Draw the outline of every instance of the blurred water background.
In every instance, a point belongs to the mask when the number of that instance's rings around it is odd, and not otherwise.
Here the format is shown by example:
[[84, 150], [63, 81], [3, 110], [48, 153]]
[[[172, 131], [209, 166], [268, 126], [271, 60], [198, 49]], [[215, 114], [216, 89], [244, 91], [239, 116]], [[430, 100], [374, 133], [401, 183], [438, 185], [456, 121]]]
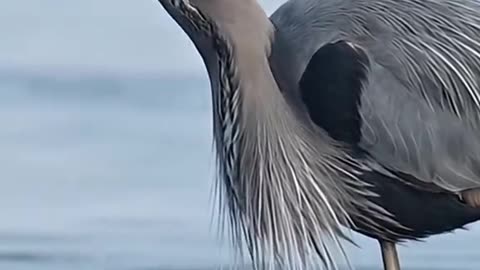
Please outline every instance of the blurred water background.
[[[211, 114], [208, 84], [201, 62], [190, 42], [153, 0], [132, 1], [122, 0], [83, 1], [27, 0], [0, 4], [0, 270], [167, 270], [172, 269], [213, 270], [230, 262], [228, 246], [216, 239], [215, 229], [210, 227], [212, 210], [211, 195], [213, 164], [211, 137]], [[430, 238], [427, 243], [412, 243], [400, 248], [403, 265], [410, 269], [480, 270], [480, 224], [467, 231]], [[381, 265], [378, 247], [375, 241], [354, 235], [361, 248], [349, 247], [349, 253], [358, 269], [379, 269]], [[264, 5], [270, 11], [281, 2], [268, 0]]]

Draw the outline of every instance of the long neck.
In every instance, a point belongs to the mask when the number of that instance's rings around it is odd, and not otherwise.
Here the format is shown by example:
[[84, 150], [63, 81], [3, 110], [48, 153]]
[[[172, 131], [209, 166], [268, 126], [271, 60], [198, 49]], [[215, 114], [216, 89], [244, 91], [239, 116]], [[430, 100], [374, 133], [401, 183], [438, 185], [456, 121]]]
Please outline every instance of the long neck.
[[[279, 263], [289, 269], [299, 269], [299, 265], [305, 265], [310, 257], [317, 255], [330, 266], [335, 264], [328, 248], [336, 247], [342, 250], [338, 237], [342, 235], [340, 226], [348, 223], [347, 207], [350, 198], [342, 180], [352, 177], [347, 172], [346, 165], [337, 159], [341, 154], [331, 145], [326, 137], [297, 117], [294, 110], [280, 90], [269, 64], [270, 43], [255, 43], [243, 41], [235, 42], [236, 36], [232, 35], [228, 38], [234, 45], [221, 62], [220, 71], [220, 88], [213, 94], [218, 94], [216, 107], [215, 130], [219, 159], [221, 198], [228, 205], [227, 214], [229, 218], [235, 243], [239, 245], [245, 240], [254, 263], [266, 263], [260, 261], [266, 259], [268, 263]], [[267, 37], [271, 40], [270, 36], [256, 33], [256, 37]], [[327, 245], [331, 240], [334, 246]]]

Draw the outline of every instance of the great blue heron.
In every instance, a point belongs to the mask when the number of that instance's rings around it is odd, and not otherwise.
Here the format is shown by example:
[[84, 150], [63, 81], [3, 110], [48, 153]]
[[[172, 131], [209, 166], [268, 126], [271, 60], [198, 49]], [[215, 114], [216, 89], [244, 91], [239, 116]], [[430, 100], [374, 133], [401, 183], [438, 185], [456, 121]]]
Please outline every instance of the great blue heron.
[[302, 269], [317, 261], [326, 268], [337, 268], [333, 253], [338, 250], [347, 259], [340, 241], [349, 238], [341, 229], [347, 227], [380, 241], [385, 270], [400, 270], [395, 243], [448, 232], [480, 219], [480, 0], [289, 0], [268, 18], [256, 0], [158, 0], [190, 37], [204, 60], [210, 80], [213, 99], [214, 140], [218, 159], [220, 198], [232, 229], [233, 242], [239, 250], [245, 242], [254, 266], [260, 267], [273, 265], [290, 269]]

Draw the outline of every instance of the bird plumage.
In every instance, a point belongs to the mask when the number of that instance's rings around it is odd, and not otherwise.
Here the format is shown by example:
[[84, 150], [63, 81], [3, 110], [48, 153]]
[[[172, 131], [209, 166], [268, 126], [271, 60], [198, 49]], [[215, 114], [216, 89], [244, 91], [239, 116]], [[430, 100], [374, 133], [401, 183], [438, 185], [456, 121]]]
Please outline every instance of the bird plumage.
[[[368, 58], [361, 49], [356, 48], [345, 42], [340, 41], [322, 46], [311, 58], [300, 81], [300, 94], [313, 122], [324, 129], [334, 139], [348, 145], [348, 151], [359, 161], [365, 165], [358, 178], [370, 185], [367, 189], [379, 196], [365, 196], [368, 200], [380, 206], [392, 215], [396, 223], [391, 222], [385, 218], [390, 216], [380, 212], [373, 215], [360, 209], [356, 212], [349, 213], [355, 222], [354, 229], [364, 234], [380, 239], [395, 242], [411, 239], [419, 239], [461, 227], [466, 224], [480, 218], [480, 210], [461, 202], [460, 198], [454, 193], [443, 189], [435, 184], [421, 181], [411, 175], [393, 169], [372, 157], [361, 141], [365, 131], [362, 127], [367, 123], [361, 118], [362, 108], [371, 106], [364, 99], [364, 88], [368, 87], [367, 78], [372, 71]], [[382, 103], [387, 107], [392, 106], [390, 102]], [[365, 221], [375, 221], [369, 224]], [[405, 108], [409, 111], [414, 108]], [[391, 89], [387, 91], [396, 91]]]
[[[328, 268], [336, 268], [331, 242], [343, 253], [340, 238], [349, 238], [342, 233], [341, 226], [346, 226], [376, 238], [395, 242], [407, 239], [417, 239], [455, 229], [480, 218], [480, 210], [465, 204], [461, 197], [463, 191], [480, 187], [480, 141], [477, 137], [480, 121], [480, 42], [475, 39], [480, 32], [480, 1], [469, 0], [291, 0], [283, 5], [268, 19], [255, 0], [199, 0], [181, 1], [159, 0], [190, 36], [203, 58], [210, 78], [213, 98], [213, 123], [219, 173], [218, 184], [221, 205], [232, 229], [233, 242], [239, 250], [244, 241], [254, 263], [257, 267], [279, 265], [291, 269], [303, 269], [316, 255]], [[430, 218], [426, 221], [419, 220], [418, 215]]]
[[[337, 265], [332, 255], [334, 246], [344, 253], [339, 237], [343, 236], [341, 225], [350, 223], [346, 208], [352, 209], [357, 200], [346, 198], [363, 195], [362, 183], [357, 181], [355, 168], [359, 166], [348, 154], [344, 154], [323, 131], [306, 121], [303, 110], [296, 110], [283, 95], [270, 68], [269, 57], [271, 46], [259, 46], [255, 43], [264, 44], [265, 40], [250, 40], [253, 44], [244, 41], [235, 44], [237, 27], [228, 25], [233, 22], [251, 24], [250, 20], [269, 21], [266, 15], [263, 19], [233, 12], [228, 17], [227, 26], [220, 27], [225, 17], [209, 6], [203, 9], [203, 3], [197, 6], [191, 0], [192, 6], [181, 1], [178, 9], [168, 0], [160, 1], [188, 32], [197, 29], [194, 35], [190, 35], [206, 63], [212, 85], [214, 134], [218, 166], [218, 187], [222, 218], [227, 218], [235, 250], [241, 250], [244, 241], [255, 266], [283, 266], [289, 269], [300, 269], [310, 262], [316, 264], [319, 260], [309, 260], [316, 256], [331, 269]], [[274, 28], [260, 28], [256, 31], [268, 34]], [[261, 13], [253, 7], [245, 9], [257, 14]], [[204, 43], [205, 36], [212, 42], [209, 46]], [[359, 207], [367, 208], [368, 202]], [[185, 18], [197, 19], [185, 22]], [[268, 35], [255, 34], [259, 37]]]
[[[360, 211], [352, 214], [357, 230], [369, 236], [394, 242], [410, 239], [419, 239], [460, 228], [480, 218], [480, 209], [467, 204], [461, 198], [462, 192], [480, 187], [480, 150], [478, 97], [480, 40], [475, 40], [480, 33], [480, 1], [398, 1], [380, 0], [362, 1], [322, 0], [297, 0], [288, 2], [279, 8], [271, 17], [277, 31], [281, 48], [275, 57], [281, 57], [281, 51], [293, 51], [295, 56], [288, 62], [295, 81], [299, 82], [301, 95], [312, 120], [335, 139], [350, 146], [351, 151], [357, 153], [357, 161], [365, 161], [367, 168], [359, 178], [373, 186], [369, 190], [378, 195], [367, 198], [392, 215], [397, 224], [384, 220], [390, 215], [373, 215]], [[371, 220], [367, 225], [364, 219]]]
[[432, 183], [453, 192], [480, 187], [480, 139], [479, 135], [480, 113], [479, 99], [480, 93], [480, 38], [480, 0], [405, 0], [401, 1], [381, 0], [292, 0], [280, 7], [271, 17], [278, 31], [288, 42], [289, 50], [294, 51], [297, 58], [289, 65], [295, 73], [295, 78], [298, 82], [313, 54], [322, 46], [342, 40], [356, 44], [367, 54], [370, 62], [369, 71], [362, 90], [360, 112], [362, 120], [362, 136], [360, 145], [377, 160], [387, 166], [413, 176], [423, 181]]

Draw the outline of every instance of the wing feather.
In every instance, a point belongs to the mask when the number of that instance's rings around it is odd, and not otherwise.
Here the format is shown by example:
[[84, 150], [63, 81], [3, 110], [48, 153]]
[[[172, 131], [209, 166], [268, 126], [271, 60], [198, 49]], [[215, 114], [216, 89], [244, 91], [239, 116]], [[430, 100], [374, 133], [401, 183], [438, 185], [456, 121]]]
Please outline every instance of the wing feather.
[[360, 146], [382, 165], [403, 175], [409, 175], [426, 183], [431, 183], [453, 192], [480, 187], [480, 0], [357, 0], [353, 1], [325, 0], [291, 0], [279, 8], [271, 17], [273, 23], [287, 40], [296, 57], [291, 66], [292, 72], [299, 81], [313, 55], [323, 46], [342, 40], [355, 44], [366, 52], [370, 64], [367, 79], [362, 88], [361, 105], [358, 109], [362, 120], [362, 125]]
[[452, 192], [456, 192], [467, 189], [480, 187], [480, 135], [480, 130], [466, 123], [447, 110], [434, 110], [424, 99], [405, 88], [389, 71], [379, 65], [371, 68], [368, 81], [363, 90], [360, 112], [362, 119], [362, 139], [359, 146], [366, 151], [378, 162], [389, 169], [410, 175], [422, 181], [433, 183]]

